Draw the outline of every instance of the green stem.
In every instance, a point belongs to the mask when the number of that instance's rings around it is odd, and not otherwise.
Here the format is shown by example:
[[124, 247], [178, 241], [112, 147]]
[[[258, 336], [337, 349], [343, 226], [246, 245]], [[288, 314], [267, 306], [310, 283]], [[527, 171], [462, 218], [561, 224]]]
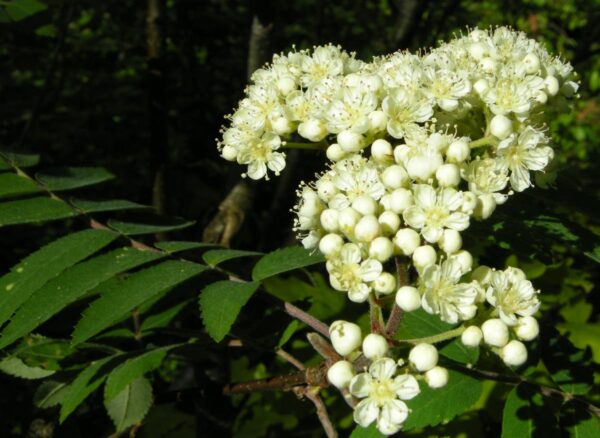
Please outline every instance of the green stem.
[[324, 150], [328, 146], [326, 142], [311, 143], [289, 142], [282, 142], [282, 146], [287, 149], [293, 149], [316, 150]]
[[426, 343], [433, 344], [441, 342], [460, 336], [465, 329], [464, 325], [459, 327], [439, 334], [427, 337], [410, 339], [400, 340], [398, 342], [405, 343], [409, 343], [413, 344]]
[[485, 146], [496, 145], [497, 143], [496, 139], [490, 136], [486, 137], [483, 137], [477, 140], [473, 141], [469, 143], [469, 147], [472, 149]]

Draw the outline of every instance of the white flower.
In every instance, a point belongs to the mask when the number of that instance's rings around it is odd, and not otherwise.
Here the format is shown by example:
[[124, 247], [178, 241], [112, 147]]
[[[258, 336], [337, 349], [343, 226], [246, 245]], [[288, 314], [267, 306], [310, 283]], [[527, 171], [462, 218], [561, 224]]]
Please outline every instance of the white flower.
[[272, 171], [277, 175], [285, 168], [285, 154], [277, 151], [281, 144], [280, 137], [272, 133], [265, 133], [249, 140], [238, 153], [237, 157], [238, 163], [248, 165], [247, 175], [252, 179], [260, 179], [266, 176], [268, 169]]
[[510, 182], [513, 189], [520, 192], [532, 185], [530, 179], [530, 170], [537, 171], [542, 171], [553, 157], [553, 152], [551, 148], [546, 146], [538, 147], [541, 144], [545, 144], [547, 140], [543, 133], [528, 126], [518, 135], [512, 134], [506, 139], [500, 142], [496, 152], [498, 157], [505, 166], [511, 171]]
[[437, 242], [442, 235], [445, 228], [453, 229], [457, 231], [461, 231], [467, 228], [469, 224], [469, 215], [458, 210], [462, 207], [462, 193], [452, 188], [443, 188], [436, 191], [432, 186], [424, 184], [417, 184], [413, 186], [414, 200], [414, 205], [406, 209], [403, 214], [404, 219], [409, 226], [421, 230], [421, 233], [426, 240], [431, 243]]
[[397, 367], [395, 361], [389, 358], [384, 358], [373, 361], [368, 372], [358, 374], [351, 381], [349, 389], [351, 394], [363, 400], [355, 407], [354, 416], [354, 421], [362, 427], [366, 427], [376, 420], [377, 429], [382, 433], [388, 435], [396, 433], [402, 426], [409, 414], [409, 409], [402, 400], [409, 400], [419, 394], [420, 390], [417, 380], [411, 375], [405, 374], [394, 377]]
[[347, 292], [350, 300], [356, 302], [362, 302], [366, 301], [372, 289], [370, 285], [365, 284], [376, 280], [383, 269], [381, 263], [375, 260], [369, 259], [362, 261], [360, 249], [357, 244], [347, 243], [342, 248], [339, 255], [328, 260], [326, 266], [330, 276], [330, 283], [334, 289]]
[[302, 70], [301, 81], [302, 86], [307, 88], [319, 83], [322, 80], [330, 76], [338, 76], [343, 74], [344, 70], [344, 58], [348, 55], [338, 47], [331, 45], [324, 46], [316, 47], [312, 55], [313, 56], [305, 55], [301, 65]]
[[368, 90], [361, 87], [343, 88], [341, 98], [334, 100], [325, 112], [326, 126], [331, 133], [339, 133], [346, 130], [361, 134], [366, 132], [369, 127], [369, 114], [377, 108], [378, 102], [376, 95]]
[[339, 193], [330, 200], [329, 207], [341, 210], [350, 206], [354, 200], [364, 195], [366, 195], [376, 201], [380, 199], [385, 193], [385, 187], [381, 181], [379, 171], [374, 163], [358, 155], [354, 155], [349, 158], [335, 163], [331, 170], [326, 173], [332, 180]]
[[429, 99], [416, 93], [398, 88], [390, 91], [390, 94], [383, 100], [382, 107], [388, 118], [388, 123], [387, 128], [390, 135], [395, 138], [401, 138], [412, 131], [419, 128], [418, 123], [423, 123], [429, 120], [433, 114], [433, 109]]
[[506, 199], [506, 195], [497, 193], [505, 188], [509, 180], [506, 167], [500, 160], [488, 158], [481, 160], [473, 160], [467, 167], [464, 174], [464, 178], [469, 184], [469, 190], [477, 195], [493, 194], [496, 202], [501, 203]]
[[503, 322], [512, 327], [518, 323], [517, 315], [523, 317], [533, 315], [539, 308], [540, 302], [537, 296], [539, 291], [535, 290], [531, 282], [526, 279], [524, 274], [520, 269], [510, 267], [503, 271], [496, 271], [492, 273], [491, 284], [487, 291], [486, 296], [488, 302], [497, 309], [499, 315]]
[[459, 74], [451, 63], [445, 55], [442, 62], [446, 65], [442, 65], [437, 68], [431, 68], [425, 69], [426, 84], [424, 92], [427, 96], [434, 100], [441, 109], [445, 111], [452, 111], [457, 109], [460, 99], [467, 95], [471, 89], [471, 84], [467, 79]]
[[446, 260], [439, 265], [431, 265], [425, 268], [419, 279], [419, 286], [422, 296], [422, 306], [429, 314], [438, 314], [443, 321], [450, 323], [454, 323], [472, 318], [476, 311], [476, 301], [479, 286], [475, 282], [463, 283], [459, 282], [462, 275], [462, 269], [460, 263], [456, 260], [451, 258]]

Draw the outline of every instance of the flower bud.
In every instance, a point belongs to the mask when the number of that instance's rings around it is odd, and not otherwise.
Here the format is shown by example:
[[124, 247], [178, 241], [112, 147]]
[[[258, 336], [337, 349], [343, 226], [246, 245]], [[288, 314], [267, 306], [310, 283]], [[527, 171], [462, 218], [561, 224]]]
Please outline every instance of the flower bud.
[[335, 185], [332, 181], [328, 179], [322, 178], [317, 181], [315, 185], [316, 185], [317, 192], [318, 196], [321, 200], [325, 202], [329, 202], [336, 193], [337, 195], [337, 189]]
[[366, 336], [362, 344], [362, 350], [365, 357], [372, 360], [378, 359], [384, 356], [387, 352], [389, 348], [387, 341], [383, 336], [379, 334], [371, 333]]
[[470, 271], [472, 267], [473, 262], [473, 258], [470, 252], [465, 250], [461, 250], [452, 255], [452, 258], [456, 260], [461, 266], [462, 274], [464, 274]]
[[544, 91], [538, 90], [540, 91], [535, 92], [534, 97], [535, 101], [542, 105], [546, 104], [548, 100], [548, 96]]
[[320, 141], [327, 136], [328, 132], [322, 122], [318, 120], [314, 119], [310, 119], [298, 125], [298, 131], [299, 135], [311, 141], [316, 142]]
[[486, 320], [481, 327], [482, 332], [485, 343], [491, 346], [498, 347], [502, 347], [507, 344], [509, 338], [509, 334], [508, 329], [505, 323], [501, 320], [497, 318]]
[[396, 303], [402, 310], [407, 312], [411, 312], [420, 308], [421, 304], [421, 297], [418, 291], [415, 287], [409, 286], [404, 286], [399, 288], [397, 292], [395, 297]]
[[353, 323], [341, 320], [339, 320], [332, 323], [329, 329], [331, 342], [333, 347], [338, 354], [345, 356], [356, 350], [361, 345], [362, 339], [362, 335], [360, 327]]
[[377, 207], [377, 202], [371, 197], [367, 195], [361, 195], [355, 199], [352, 203], [352, 208], [362, 215], [372, 215], [376, 213]]
[[390, 210], [395, 213], [400, 214], [404, 212], [407, 208], [413, 204], [413, 195], [411, 191], [404, 188], [398, 188], [393, 191], [390, 195], [389, 201], [390, 205]]
[[414, 230], [410, 228], [404, 228], [399, 230], [398, 231], [393, 240], [395, 246], [399, 249], [401, 254], [409, 256], [413, 254], [416, 248], [419, 247], [420, 241], [420, 237], [418, 233]]
[[392, 159], [393, 153], [392, 145], [387, 141], [383, 139], [375, 140], [371, 146], [371, 155], [373, 159], [379, 162], [384, 162]]
[[396, 281], [395, 277], [391, 274], [387, 272], [383, 272], [376, 278], [372, 284], [373, 289], [377, 292], [381, 294], [385, 294], [386, 295], [391, 293], [395, 290], [396, 286]]
[[443, 162], [441, 156], [433, 155], [423, 156], [421, 154], [410, 159], [407, 164], [408, 175], [415, 180], [426, 181], [433, 176], [437, 169]]
[[342, 237], [337, 234], [331, 233], [322, 237], [319, 242], [319, 250], [323, 255], [328, 256], [338, 253], [341, 249], [344, 243]]
[[421, 343], [412, 348], [409, 354], [409, 361], [417, 370], [421, 372], [425, 372], [430, 370], [436, 366], [438, 361], [438, 351], [433, 345], [425, 343]]
[[457, 186], [461, 181], [459, 169], [455, 164], [444, 164], [438, 168], [435, 175], [438, 182], [441, 187], [450, 187]]
[[333, 143], [327, 148], [326, 155], [328, 159], [334, 162], [340, 161], [341, 160], [346, 156], [346, 152], [336, 143]]
[[400, 217], [396, 214], [390, 211], [384, 211], [378, 218], [381, 228], [382, 233], [390, 235], [395, 233], [398, 229], [400, 225]]
[[525, 346], [522, 342], [516, 340], [512, 340], [502, 348], [501, 357], [505, 364], [509, 366], [519, 366], [525, 363], [527, 359], [528, 355], [527, 350]]
[[372, 112], [368, 115], [369, 125], [369, 130], [373, 132], [378, 132], [383, 131], [387, 128], [388, 117], [383, 111], [377, 110]]
[[504, 115], [497, 115], [492, 118], [490, 125], [490, 132], [496, 137], [501, 140], [505, 139], [513, 132], [512, 121]]
[[480, 265], [472, 272], [471, 277], [474, 280], [478, 282], [482, 285], [485, 286], [489, 284], [491, 280], [492, 270], [490, 267], [484, 265]]
[[369, 247], [369, 257], [377, 260], [381, 262], [387, 261], [393, 254], [394, 247], [392, 242], [389, 238], [385, 237], [376, 237], [371, 243]]
[[461, 341], [465, 346], [470, 347], [476, 347], [480, 344], [483, 337], [482, 331], [479, 327], [475, 326], [471, 326], [466, 328], [461, 335]]
[[285, 76], [277, 80], [276, 85], [277, 89], [279, 90], [281, 94], [285, 96], [296, 89], [297, 86], [295, 81], [293, 78], [289, 76]]
[[361, 150], [364, 141], [363, 136], [359, 134], [352, 131], [347, 130], [341, 132], [337, 135], [337, 139], [338, 143], [342, 149], [346, 152], [357, 152]]
[[492, 194], [486, 194], [480, 195], [477, 199], [477, 203], [475, 209], [473, 213], [476, 218], [484, 220], [490, 217], [495, 210], [497, 205], [495, 199]]
[[334, 232], [338, 230], [339, 224], [338, 220], [339, 214], [338, 210], [332, 209], [324, 209], [320, 216], [320, 221], [322, 226], [325, 231], [330, 232]]
[[356, 225], [361, 217], [361, 216], [357, 211], [350, 207], [348, 207], [342, 210], [341, 210], [338, 217], [339, 227], [341, 231], [348, 235], [352, 234]]
[[484, 57], [486, 58], [481, 59], [479, 63], [480, 66], [483, 71], [487, 73], [493, 73], [496, 71], [497, 65], [496, 61], [493, 59], [489, 57]]
[[233, 146], [226, 145], [222, 148], [221, 153], [221, 155], [225, 160], [230, 161], [235, 161], [237, 158], [237, 148], [236, 150]]
[[451, 229], [445, 229], [441, 237], [437, 243], [440, 248], [447, 254], [452, 254], [456, 252], [461, 248], [462, 244], [462, 238], [459, 232], [455, 230]]
[[429, 387], [435, 389], [440, 388], [444, 386], [448, 383], [448, 369], [438, 366], [434, 367], [425, 373], [425, 380]]
[[378, 236], [380, 230], [379, 227], [379, 223], [376, 217], [372, 215], [368, 215], [361, 218], [354, 229], [354, 234], [357, 240], [364, 242], [370, 242]]
[[437, 255], [435, 250], [432, 246], [428, 245], [423, 245], [415, 249], [412, 257], [414, 265], [419, 269], [422, 269], [426, 267], [435, 263]]
[[451, 143], [448, 147], [446, 154], [447, 160], [453, 162], [460, 163], [466, 160], [470, 155], [470, 149], [469, 145], [466, 141], [461, 139], [462, 140], [457, 140]]
[[537, 73], [539, 71], [540, 67], [540, 62], [539, 58], [536, 54], [532, 53], [528, 53], [523, 59], [522, 61], [524, 65], [526, 73], [531, 74]]
[[469, 54], [476, 60], [480, 60], [489, 53], [487, 48], [483, 43], [479, 42], [475, 42], [470, 45], [468, 49]]
[[555, 76], [549, 75], [544, 79], [544, 84], [546, 90], [550, 96], [555, 96], [559, 93], [560, 86], [558, 81]]
[[292, 121], [285, 117], [277, 117], [271, 121], [271, 127], [274, 132], [279, 135], [285, 135], [289, 134], [294, 131], [295, 125]]
[[407, 173], [403, 167], [399, 165], [391, 165], [384, 170], [381, 175], [381, 179], [384, 185], [388, 188], [392, 189], [396, 189], [404, 186], [410, 181]]
[[478, 80], [473, 84], [473, 88], [479, 96], [482, 96], [486, 94], [489, 89], [489, 84], [487, 80], [482, 78]]
[[539, 332], [539, 326], [537, 320], [531, 316], [527, 316], [519, 319], [516, 327], [515, 328], [515, 332], [518, 338], [525, 341], [530, 341], [534, 339], [538, 336]]
[[343, 389], [347, 387], [354, 376], [354, 372], [352, 364], [349, 362], [344, 360], [340, 360], [332, 365], [327, 372], [327, 378], [331, 384], [339, 389]]

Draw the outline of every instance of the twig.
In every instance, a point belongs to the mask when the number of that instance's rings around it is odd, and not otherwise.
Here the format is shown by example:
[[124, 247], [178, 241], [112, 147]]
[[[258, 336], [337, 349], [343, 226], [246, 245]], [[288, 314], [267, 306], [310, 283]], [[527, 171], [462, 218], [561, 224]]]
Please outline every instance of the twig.
[[374, 295], [369, 295], [368, 301], [369, 303], [370, 328], [372, 333], [384, 333], [383, 320], [381, 309], [380, 305], [373, 296]]
[[[393, 306], [385, 328], [385, 333], [388, 337], [392, 337], [396, 333], [402, 320], [403, 314], [402, 310], [395, 302]], [[404, 261], [399, 257], [395, 257], [395, 261], [397, 274], [398, 288], [406, 285], [409, 283], [407, 266], [405, 261]]]
[[316, 412], [320, 422], [328, 438], [337, 438], [338, 435], [330, 419], [323, 401], [319, 395], [313, 391], [310, 387], [305, 387], [302, 395], [303, 395], [307, 398], [314, 404], [316, 408]]
[[315, 350], [327, 361], [328, 365], [330, 365], [342, 359], [342, 358], [334, 349], [331, 344], [318, 334], [316, 333], [308, 333], [307, 338], [310, 343]]
[[278, 348], [275, 350], [277, 355], [285, 360], [301, 371], [305, 371], [305, 367], [303, 363], [289, 353], [282, 349], [282, 348]]

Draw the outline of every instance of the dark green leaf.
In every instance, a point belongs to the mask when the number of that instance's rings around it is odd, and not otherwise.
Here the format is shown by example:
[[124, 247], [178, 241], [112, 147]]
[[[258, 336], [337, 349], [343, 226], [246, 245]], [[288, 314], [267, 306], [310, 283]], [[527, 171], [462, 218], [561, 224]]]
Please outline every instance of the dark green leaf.
[[403, 429], [407, 430], [429, 426], [434, 426], [451, 419], [467, 410], [476, 403], [480, 396], [482, 391], [482, 385], [480, 381], [471, 377], [449, 369], [449, 379], [447, 385], [439, 389], [431, 389], [425, 383], [421, 382], [421, 393], [413, 399], [406, 402], [409, 407], [412, 411], [409, 416]]
[[180, 302], [173, 306], [156, 314], [148, 316], [144, 319], [140, 327], [141, 332], [167, 326], [184, 307], [192, 301], [192, 298], [184, 301]]
[[96, 201], [77, 199], [71, 199], [71, 203], [76, 207], [86, 213], [101, 212], [112, 211], [142, 209], [150, 209], [151, 207], [125, 200], [118, 200]]
[[210, 247], [214, 246], [213, 244], [209, 244], [200, 242], [182, 241], [167, 241], [165, 242], [158, 242], [154, 244], [155, 247], [162, 250], [170, 253], [174, 253], [184, 251], [195, 249]]
[[29, 179], [13, 173], [0, 173], [0, 199], [6, 197], [17, 196], [35, 193], [40, 191], [41, 189], [37, 184]]
[[15, 377], [26, 379], [39, 379], [47, 377], [55, 373], [55, 370], [50, 370], [34, 366], [30, 366], [24, 363], [20, 358], [14, 356], [10, 356], [0, 360], [0, 371]]
[[51, 221], [72, 217], [77, 215], [70, 206], [61, 201], [46, 197], [36, 197], [34, 198], [0, 203], [0, 227], [12, 225]]
[[206, 266], [184, 261], [167, 261], [156, 266], [143, 270], [132, 275], [122, 283], [106, 289], [98, 300], [94, 301], [84, 313], [82, 318], [77, 325], [73, 334], [73, 343], [77, 344], [86, 340], [107, 328], [146, 301], [199, 274], [208, 269]]
[[32, 167], [38, 164], [40, 159], [40, 155], [30, 154], [17, 153], [11, 152], [4, 152], [3, 150], [0, 154], [0, 170], [6, 170], [13, 169], [13, 164], [18, 167], [23, 168]]
[[65, 382], [49, 380], [41, 383], [36, 392], [33, 400], [35, 405], [40, 408], [45, 409], [55, 406], [61, 403], [66, 393], [68, 386], [69, 385]]
[[86, 230], [65, 236], [43, 247], [23, 260], [17, 265], [12, 268], [10, 273], [0, 278], [0, 325], [4, 323], [20, 305], [49, 280], [55, 277], [67, 268], [95, 253], [116, 239], [118, 235], [112, 232], [101, 230]]
[[186, 221], [178, 219], [167, 219], [156, 217], [150, 222], [140, 223], [117, 221], [119, 220], [109, 220], [108, 225], [112, 228], [126, 235], [137, 235], [161, 233], [183, 229], [192, 226], [196, 222], [190, 221]]
[[242, 257], [255, 256], [261, 255], [261, 253], [252, 251], [235, 250], [227, 249], [214, 249], [206, 252], [203, 256], [204, 261], [211, 266], [216, 266], [221, 263], [230, 260]]
[[34, 329], [72, 303], [81, 298], [89, 291], [115, 275], [164, 257], [160, 252], [142, 251], [129, 247], [125, 247], [97, 257], [69, 268], [55, 278], [51, 280], [29, 298], [16, 313], [9, 325], [5, 328], [0, 339], [0, 348], [3, 348]]
[[4, 7], [6, 12], [10, 17], [14, 21], [20, 21], [30, 16], [40, 12], [46, 9], [48, 7], [46, 5], [36, 0], [12, 0], [7, 3]]
[[203, 320], [207, 331], [212, 338], [217, 342], [221, 341], [229, 331], [242, 308], [258, 288], [259, 282], [246, 283], [227, 281], [219, 281], [206, 286], [201, 293], [199, 302]]
[[350, 438], [384, 438], [385, 436], [377, 430], [375, 422], [366, 428], [360, 426], [356, 426], [351, 433]]
[[115, 398], [120, 393], [131, 383], [135, 380], [143, 376], [147, 373], [159, 367], [170, 350], [177, 347], [182, 344], [176, 344], [154, 349], [127, 360], [112, 371], [107, 379], [104, 392], [104, 399], [106, 404]]
[[502, 431], [502, 438], [524, 437], [529, 437], [532, 435], [533, 427], [533, 419], [531, 413], [531, 408], [529, 400], [520, 397], [518, 391], [519, 387], [515, 387], [510, 392], [507, 397], [503, 412]]
[[293, 246], [280, 249], [266, 255], [260, 259], [253, 269], [252, 276], [255, 281], [260, 281], [272, 276], [319, 263], [324, 262], [324, 257], [318, 252], [307, 250], [299, 246]]
[[59, 167], [61, 168], [50, 169], [39, 172], [35, 175], [37, 180], [51, 191], [63, 191], [98, 184], [113, 179], [115, 176], [103, 168], [97, 167]]
[[110, 401], [105, 401], [105, 407], [116, 428], [117, 432], [121, 432], [127, 428], [142, 421], [152, 405], [152, 387], [149, 381], [144, 378], [138, 378], [132, 382]]

